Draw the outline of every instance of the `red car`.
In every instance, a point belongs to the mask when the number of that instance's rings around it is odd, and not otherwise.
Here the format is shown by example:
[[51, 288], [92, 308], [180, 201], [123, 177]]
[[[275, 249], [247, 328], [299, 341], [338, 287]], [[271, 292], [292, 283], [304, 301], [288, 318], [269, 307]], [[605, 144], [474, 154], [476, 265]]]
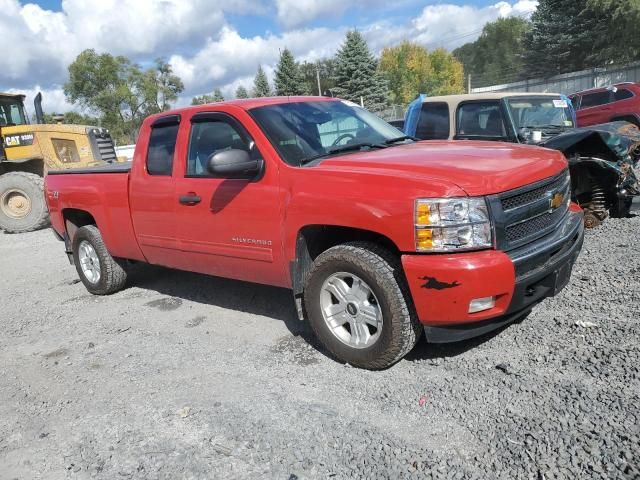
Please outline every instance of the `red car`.
[[576, 111], [578, 126], [583, 127], [616, 121], [627, 121], [640, 127], [640, 83], [620, 83], [607, 88], [597, 88], [579, 92], [569, 96]]
[[412, 349], [423, 331], [432, 342], [454, 341], [485, 333], [523, 316], [532, 306], [566, 286], [584, 238], [582, 209], [570, 202], [570, 180], [566, 160], [561, 153], [535, 147], [484, 142], [418, 142], [352, 102], [317, 97], [278, 97], [216, 103], [155, 114], [144, 121], [131, 165], [116, 164], [99, 168], [49, 172], [45, 184], [52, 225], [89, 292], [107, 295], [125, 287], [129, 260], [292, 289], [300, 318], [307, 318], [320, 341], [337, 357], [355, 366], [375, 369], [390, 366]]

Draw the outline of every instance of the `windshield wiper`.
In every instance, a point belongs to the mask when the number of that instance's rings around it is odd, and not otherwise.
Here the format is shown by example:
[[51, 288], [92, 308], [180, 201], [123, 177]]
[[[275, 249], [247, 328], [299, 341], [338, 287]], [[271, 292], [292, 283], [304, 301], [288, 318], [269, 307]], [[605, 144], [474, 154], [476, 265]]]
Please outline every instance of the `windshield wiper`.
[[303, 165], [309, 163], [314, 160], [336, 154], [341, 153], [352, 151], [358, 151], [364, 148], [387, 148], [387, 145], [383, 144], [375, 143], [359, 143], [357, 144], [353, 144], [336, 147], [330, 149], [326, 152], [301, 159], [299, 164]]
[[569, 128], [561, 125], [548, 124], [549, 125], [547, 125], [526, 126], [522, 128], [531, 129], [558, 129]]
[[404, 135], [404, 136], [397, 137], [389, 139], [384, 142], [386, 145], [390, 145], [399, 142], [407, 140], [419, 141], [419, 139], [413, 136], [408, 135]]

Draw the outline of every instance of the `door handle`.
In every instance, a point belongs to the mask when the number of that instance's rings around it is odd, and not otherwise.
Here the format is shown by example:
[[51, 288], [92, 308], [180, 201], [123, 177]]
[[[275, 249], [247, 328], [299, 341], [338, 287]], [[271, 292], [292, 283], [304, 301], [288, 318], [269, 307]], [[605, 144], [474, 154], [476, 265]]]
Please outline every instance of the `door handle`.
[[188, 193], [190, 194], [180, 196], [179, 198], [179, 202], [184, 205], [191, 206], [197, 205], [197, 204], [201, 202], [201, 197], [195, 194], [191, 193]]

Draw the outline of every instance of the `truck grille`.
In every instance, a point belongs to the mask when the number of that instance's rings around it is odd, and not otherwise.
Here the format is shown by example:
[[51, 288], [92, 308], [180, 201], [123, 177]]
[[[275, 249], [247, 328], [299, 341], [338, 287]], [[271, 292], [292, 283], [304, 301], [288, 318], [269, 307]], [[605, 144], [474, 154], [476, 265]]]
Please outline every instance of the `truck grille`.
[[507, 251], [533, 241], [550, 233], [562, 222], [568, 211], [568, 203], [571, 193], [571, 184], [568, 169], [560, 174], [522, 188], [489, 197], [489, 202], [495, 222], [497, 247], [502, 250]]
[[558, 208], [550, 213], [545, 213], [522, 222], [511, 225], [506, 228], [506, 237], [507, 241], [512, 242], [529, 237], [554, 225], [563, 217], [566, 211], [561, 208]]
[[87, 131], [92, 149], [93, 155], [96, 160], [101, 160], [109, 163], [118, 161], [112, 139], [109, 133], [106, 129], [89, 127]]
[[566, 181], [566, 172], [562, 172], [564, 173], [552, 179], [550, 183], [526, 192], [517, 194], [512, 196], [507, 196], [501, 199], [502, 208], [506, 211], [525, 205], [532, 203], [544, 197], [549, 190], [558, 191], [561, 189]]

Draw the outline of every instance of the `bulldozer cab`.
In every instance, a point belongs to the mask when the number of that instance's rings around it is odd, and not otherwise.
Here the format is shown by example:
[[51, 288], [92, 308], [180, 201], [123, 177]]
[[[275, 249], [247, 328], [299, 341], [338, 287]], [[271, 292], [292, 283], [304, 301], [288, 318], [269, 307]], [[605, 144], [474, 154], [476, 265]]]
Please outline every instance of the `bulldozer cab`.
[[0, 128], [8, 126], [25, 125], [29, 123], [24, 106], [24, 102], [25, 96], [23, 95], [0, 93]]
[[34, 102], [35, 112], [35, 123], [30, 123], [24, 104], [25, 96], [18, 94], [0, 93], [0, 230], [15, 233], [35, 230], [48, 224], [48, 214], [43, 195], [43, 179], [49, 170], [69, 169], [100, 165], [118, 161], [112, 139], [107, 129], [93, 126], [61, 124], [57, 123], [45, 124], [41, 104], [41, 94], [36, 95]]

